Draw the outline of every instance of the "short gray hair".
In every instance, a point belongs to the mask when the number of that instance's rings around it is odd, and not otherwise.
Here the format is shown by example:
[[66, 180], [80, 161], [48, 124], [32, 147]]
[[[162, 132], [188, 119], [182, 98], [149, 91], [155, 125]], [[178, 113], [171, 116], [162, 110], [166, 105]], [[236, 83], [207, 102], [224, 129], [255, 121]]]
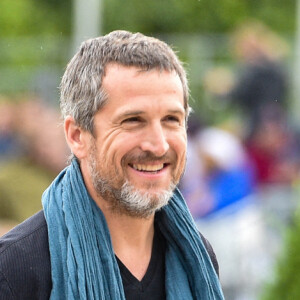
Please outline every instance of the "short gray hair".
[[186, 73], [180, 61], [174, 51], [164, 42], [152, 37], [148, 37], [140, 33], [133, 33], [119, 30], [121, 31], [114, 31], [104, 36], [88, 40], [82, 43], [79, 50], [68, 64], [60, 85], [60, 91], [61, 93], [60, 102], [62, 114], [64, 118], [69, 115], [73, 117], [77, 125], [83, 129], [93, 133], [93, 126], [94, 116], [104, 105], [107, 100], [107, 96], [102, 87], [102, 79], [105, 75], [105, 68], [110, 63], [117, 63], [126, 66], [134, 66], [146, 71], [153, 69], [157, 69], [161, 71], [175, 71], [178, 75], [182, 83], [184, 95], [184, 106], [188, 116], [188, 99], [189, 93]]

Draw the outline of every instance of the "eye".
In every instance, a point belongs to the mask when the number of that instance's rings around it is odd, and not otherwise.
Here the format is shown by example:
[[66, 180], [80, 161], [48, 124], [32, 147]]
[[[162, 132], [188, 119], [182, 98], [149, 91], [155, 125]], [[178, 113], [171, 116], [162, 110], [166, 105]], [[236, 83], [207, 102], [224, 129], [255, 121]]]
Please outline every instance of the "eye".
[[131, 116], [133, 117], [129, 117], [123, 120], [122, 119], [121, 125], [126, 129], [133, 129], [138, 128], [144, 124], [144, 120], [139, 116]]
[[165, 117], [165, 121], [170, 122], [175, 122], [180, 123], [180, 120], [177, 116], [169, 115]]
[[132, 117], [128, 118], [122, 121], [122, 123], [129, 123], [127, 124], [139, 122], [141, 121], [140, 117]]

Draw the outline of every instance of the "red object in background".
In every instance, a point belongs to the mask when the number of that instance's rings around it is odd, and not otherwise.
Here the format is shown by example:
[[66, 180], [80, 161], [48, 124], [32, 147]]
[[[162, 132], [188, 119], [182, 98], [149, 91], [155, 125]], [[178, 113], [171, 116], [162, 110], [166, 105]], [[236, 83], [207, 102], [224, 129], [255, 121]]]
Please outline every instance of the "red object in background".
[[295, 148], [295, 143], [293, 134], [290, 132], [284, 124], [275, 120], [264, 120], [255, 130], [251, 137], [246, 144], [246, 149], [250, 159], [254, 166], [256, 173], [256, 180], [258, 184], [273, 183], [282, 183], [287, 184], [292, 182], [297, 175], [299, 168], [299, 162], [293, 153], [298, 152]]
[[274, 172], [273, 168], [276, 163], [274, 158], [267, 154], [262, 151], [254, 145], [251, 145], [247, 147], [247, 150], [251, 161], [254, 165], [256, 181], [259, 183], [267, 183], [271, 181], [272, 181], [272, 175]]

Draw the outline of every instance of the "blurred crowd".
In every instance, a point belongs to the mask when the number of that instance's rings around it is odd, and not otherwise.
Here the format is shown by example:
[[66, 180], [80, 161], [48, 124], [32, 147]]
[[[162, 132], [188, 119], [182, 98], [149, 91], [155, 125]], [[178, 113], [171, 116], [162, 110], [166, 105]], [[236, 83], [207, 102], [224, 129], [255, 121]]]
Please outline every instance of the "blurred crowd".
[[69, 152], [65, 142], [62, 126], [60, 126], [60, 115], [57, 109], [48, 105], [39, 99], [31, 98], [25, 99], [20, 102], [15, 102], [10, 99], [0, 99], [0, 165], [6, 163], [11, 159], [25, 157], [35, 163], [55, 173], [60, 171], [65, 167]]
[[196, 116], [191, 116], [189, 124], [189, 144], [186, 174], [183, 179], [181, 187], [195, 218], [204, 217], [247, 196], [265, 185], [278, 184], [290, 185], [297, 181], [300, 174], [299, 135], [297, 131], [297, 127], [292, 124], [289, 117], [289, 100], [290, 80], [284, 64], [284, 56], [287, 52], [287, 46], [283, 41], [265, 26], [256, 22], [241, 26], [234, 34], [232, 40], [232, 48], [239, 68], [234, 73], [221, 67], [217, 67], [207, 72], [204, 84], [207, 93], [211, 94], [212, 101], [221, 101], [231, 108], [235, 116], [232, 126], [221, 124], [205, 124]]

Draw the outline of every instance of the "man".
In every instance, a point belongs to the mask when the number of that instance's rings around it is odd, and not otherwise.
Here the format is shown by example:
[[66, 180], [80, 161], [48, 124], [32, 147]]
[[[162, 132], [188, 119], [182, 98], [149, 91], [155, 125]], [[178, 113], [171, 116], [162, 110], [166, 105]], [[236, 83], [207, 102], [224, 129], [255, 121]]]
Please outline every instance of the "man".
[[61, 107], [64, 118], [64, 128], [67, 142], [74, 156], [70, 166], [61, 173], [43, 195], [43, 211], [32, 217], [3, 237], [0, 244], [0, 299], [89, 299], [223, 299], [222, 293], [217, 275], [217, 263], [212, 250], [207, 241], [199, 235], [180, 193], [175, 188], [184, 170], [186, 150], [186, 122], [188, 114], [188, 90], [185, 72], [176, 55], [166, 44], [156, 39], [123, 31], [116, 31], [102, 37], [86, 41], [68, 65], [61, 83]]

